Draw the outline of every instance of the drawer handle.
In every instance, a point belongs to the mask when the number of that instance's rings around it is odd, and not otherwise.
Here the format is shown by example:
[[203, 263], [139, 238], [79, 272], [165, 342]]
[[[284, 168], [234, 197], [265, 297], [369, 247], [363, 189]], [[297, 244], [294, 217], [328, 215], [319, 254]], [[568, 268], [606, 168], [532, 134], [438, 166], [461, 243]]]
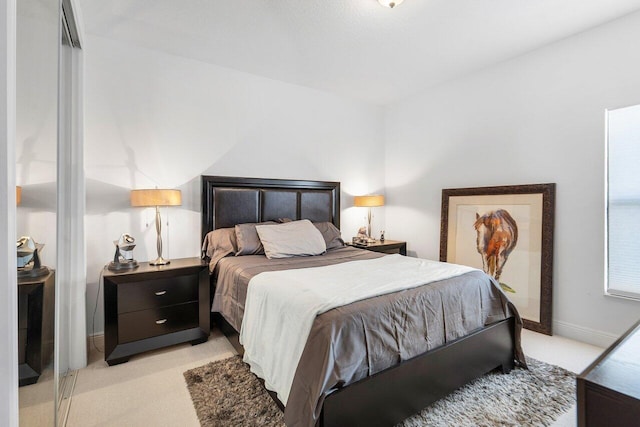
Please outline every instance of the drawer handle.
[[165, 290], [161, 290], [163, 291], [159, 291], [155, 292], [156, 297], [157, 296], [161, 296], [167, 293], [167, 291]]
[[166, 317], [165, 319], [156, 320], [155, 323], [159, 325], [162, 324], [163, 324], [167, 321]]

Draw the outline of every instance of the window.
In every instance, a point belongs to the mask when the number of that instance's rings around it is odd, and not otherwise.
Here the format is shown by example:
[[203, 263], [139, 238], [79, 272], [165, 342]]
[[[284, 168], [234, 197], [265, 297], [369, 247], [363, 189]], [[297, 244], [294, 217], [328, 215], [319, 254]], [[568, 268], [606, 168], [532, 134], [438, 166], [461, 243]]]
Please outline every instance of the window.
[[606, 231], [606, 292], [611, 295], [640, 299], [640, 105], [607, 111], [607, 138]]

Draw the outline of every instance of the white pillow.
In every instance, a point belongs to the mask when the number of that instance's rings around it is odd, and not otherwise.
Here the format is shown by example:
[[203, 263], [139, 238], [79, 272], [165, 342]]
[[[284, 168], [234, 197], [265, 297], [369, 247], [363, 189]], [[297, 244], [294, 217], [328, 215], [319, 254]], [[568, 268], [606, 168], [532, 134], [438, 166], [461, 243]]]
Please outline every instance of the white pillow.
[[284, 258], [296, 256], [307, 256], [318, 255], [326, 252], [326, 243], [319, 230], [308, 220], [301, 220], [281, 224], [271, 225], [257, 225], [256, 230], [264, 248], [265, 254], [269, 259], [280, 258]]

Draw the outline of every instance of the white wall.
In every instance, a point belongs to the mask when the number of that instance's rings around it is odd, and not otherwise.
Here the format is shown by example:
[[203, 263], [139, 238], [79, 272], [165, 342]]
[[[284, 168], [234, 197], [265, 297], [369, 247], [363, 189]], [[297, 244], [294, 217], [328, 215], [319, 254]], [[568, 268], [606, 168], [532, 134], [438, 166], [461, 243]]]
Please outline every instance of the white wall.
[[386, 115], [386, 179], [388, 202], [386, 221], [389, 238], [409, 240], [409, 250], [421, 257], [438, 259], [441, 198], [442, 188], [540, 183], [557, 182], [554, 257], [554, 301], [553, 314], [555, 332], [593, 343], [606, 344], [640, 318], [640, 302], [603, 297], [604, 257], [604, 109], [640, 103], [640, 51], [636, 48], [640, 33], [640, 12], [551, 45], [523, 56], [440, 86], [388, 107]]
[[[200, 244], [200, 174], [342, 181], [342, 230], [345, 238], [350, 238], [363, 223], [364, 212], [352, 207], [352, 195], [381, 191], [384, 187], [383, 144], [383, 116], [380, 108], [317, 91], [89, 35], [85, 41], [85, 163], [87, 183], [87, 210], [86, 221], [88, 284], [87, 295], [88, 333], [103, 331], [102, 294], [99, 298], [94, 327], [93, 318], [99, 274], [103, 266], [113, 258], [114, 241], [124, 232], [130, 232], [139, 242], [133, 254], [138, 261], [156, 258], [154, 210], [129, 207], [129, 190], [139, 188], [180, 188], [183, 192], [183, 206], [162, 209], [164, 256], [170, 258], [198, 256]], [[380, 212], [376, 228], [385, 222]]]

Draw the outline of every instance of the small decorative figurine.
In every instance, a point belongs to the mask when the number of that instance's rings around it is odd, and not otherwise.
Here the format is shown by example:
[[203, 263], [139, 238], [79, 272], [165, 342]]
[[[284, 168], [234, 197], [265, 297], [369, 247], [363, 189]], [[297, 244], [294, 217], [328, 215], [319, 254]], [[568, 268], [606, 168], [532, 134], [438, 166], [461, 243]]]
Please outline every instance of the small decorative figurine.
[[382, 242], [386, 241], [385, 240], [385, 232], [386, 231], [382, 230], [380, 232], [380, 239], [378, 239]]
[[16, 241], [17, 256], [18, 278], [33, 278], [42, 276], [48, 274], [49, 270], [46, 266], [41, 266], [39, 255], [45, 245], [36, 243], [34, 239], [28, 236], [23, 236]]
[[138, 267], [137, 261], [133, 259], [132, 251], [136, 246], [134, 237], [127, 233], [123, 233], [118, 240], [113, 241], [116, 248], [113, 261], [109, 264], [108, 269], [114, 271], [130, 270]]
[[367, 243], [367, 230], [366, 226], [362, 226], [364, 227], [360, 227], [358, 231], [357, 236], [352, 239], [353, 243], [363, 245]]

